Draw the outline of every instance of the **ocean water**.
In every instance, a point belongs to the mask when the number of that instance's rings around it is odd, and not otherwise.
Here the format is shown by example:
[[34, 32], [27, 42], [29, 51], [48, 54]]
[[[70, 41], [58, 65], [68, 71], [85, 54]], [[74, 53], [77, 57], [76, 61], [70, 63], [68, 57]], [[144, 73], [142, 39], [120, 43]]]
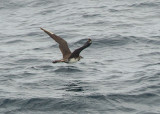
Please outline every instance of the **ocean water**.
[[[99, 0], [25, 0], [1, 0], [0, 5], [0, 114], [160, 114], [160, 20], [160, 1], [158, 0]], [[53, 60], [61, 59], [62, 56], [57, 43], [50, 38], [50, 37], [38, 28], [44, 28], [55, 33], [63, 38], [67, 41], [70, 48], [73, 51], [84, 44], [88, 38], [92, 38], [92, 45], [81, 52], [82, 59], [79, 62], [72, 64], [61, 63], [57, 64], [52, 63]]]

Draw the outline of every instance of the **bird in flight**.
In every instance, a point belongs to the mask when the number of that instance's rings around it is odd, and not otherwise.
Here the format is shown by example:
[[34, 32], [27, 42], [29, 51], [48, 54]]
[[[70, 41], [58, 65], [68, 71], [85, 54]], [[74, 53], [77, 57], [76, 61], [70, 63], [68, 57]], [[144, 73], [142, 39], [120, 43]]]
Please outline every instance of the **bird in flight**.
[[77, 49], [71, 53], [71, 52], [66, 41], [62, 38], [58, 36], [53, 33], [46, 30], [42, 28], [39, 28], [42, 30], [46, 33], [54, 40], [59, 44], [59, 48], [62, 53], [63, 57], [63, 58], [59, 60], [55, 60], [51, 63], [58, 63], [62, 62], [69, 63], [73, 63], [78, 61], [82, 58], [84, 57], [80, 56], [80, 52], [91, 45], [92, 44], [92, 40], [91, 39], [87, 39], [89, 40], [81, 47]]

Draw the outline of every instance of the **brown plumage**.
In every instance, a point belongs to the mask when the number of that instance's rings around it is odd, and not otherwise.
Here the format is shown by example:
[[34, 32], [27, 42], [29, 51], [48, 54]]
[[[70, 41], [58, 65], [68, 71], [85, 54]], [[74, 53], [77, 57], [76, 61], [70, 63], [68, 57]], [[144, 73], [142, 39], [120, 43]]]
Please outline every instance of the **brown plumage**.
[[87, 39], [89, 40], [81, 47], [77, 49], [72, 53], [71, 52], [66, 41], [62, 38], [58, 36], [53, 33], [46, 30], [42, 28], [39, 28], [42, 30], [46, 33], [54, 40], [59, 44], [59, 47], [62, 53], [63, 57], [63, 59], [59, 60], [52, 61], [54, 62], [52, 63], [63, 62], [69, 63], [70, 62], [75, 62], [79, 61], [82, 57], [79, 55], [81, 51], [91, 45], [92, 42], [91, 39]]

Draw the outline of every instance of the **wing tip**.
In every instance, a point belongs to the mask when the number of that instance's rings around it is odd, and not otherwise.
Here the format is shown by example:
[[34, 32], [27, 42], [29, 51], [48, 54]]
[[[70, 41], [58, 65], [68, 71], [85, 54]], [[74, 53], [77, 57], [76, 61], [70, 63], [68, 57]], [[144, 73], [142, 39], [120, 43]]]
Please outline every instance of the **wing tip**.
[[46, 30], [41, 27], [39, 28], [45, 32], [47, 32], [51, 34], [55, 34], [54, 33]]

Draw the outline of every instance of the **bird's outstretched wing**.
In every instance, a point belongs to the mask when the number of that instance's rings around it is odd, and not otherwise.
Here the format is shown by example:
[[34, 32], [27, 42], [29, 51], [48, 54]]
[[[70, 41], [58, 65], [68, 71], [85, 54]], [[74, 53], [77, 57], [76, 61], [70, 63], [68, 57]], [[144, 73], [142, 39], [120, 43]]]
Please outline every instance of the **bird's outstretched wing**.
[[73, 52], [69, 58], [74, 58], [79, 57], [80, 52], [91, 45], [92, 44], [92, 40], [91, 39], [87, 39], [89, 40], [81, 47], [77, 49]]
[[53, 33], [46, 30], [42, 28], [39, 28], [42, 30], [46, 33], [59, 44], [59, 47], [62, 53], [63, 57], [63, 59], [69, 58], [67, 57], [70, 56], [71, 52], [66, 41], [62, 38], [58, 36]]

